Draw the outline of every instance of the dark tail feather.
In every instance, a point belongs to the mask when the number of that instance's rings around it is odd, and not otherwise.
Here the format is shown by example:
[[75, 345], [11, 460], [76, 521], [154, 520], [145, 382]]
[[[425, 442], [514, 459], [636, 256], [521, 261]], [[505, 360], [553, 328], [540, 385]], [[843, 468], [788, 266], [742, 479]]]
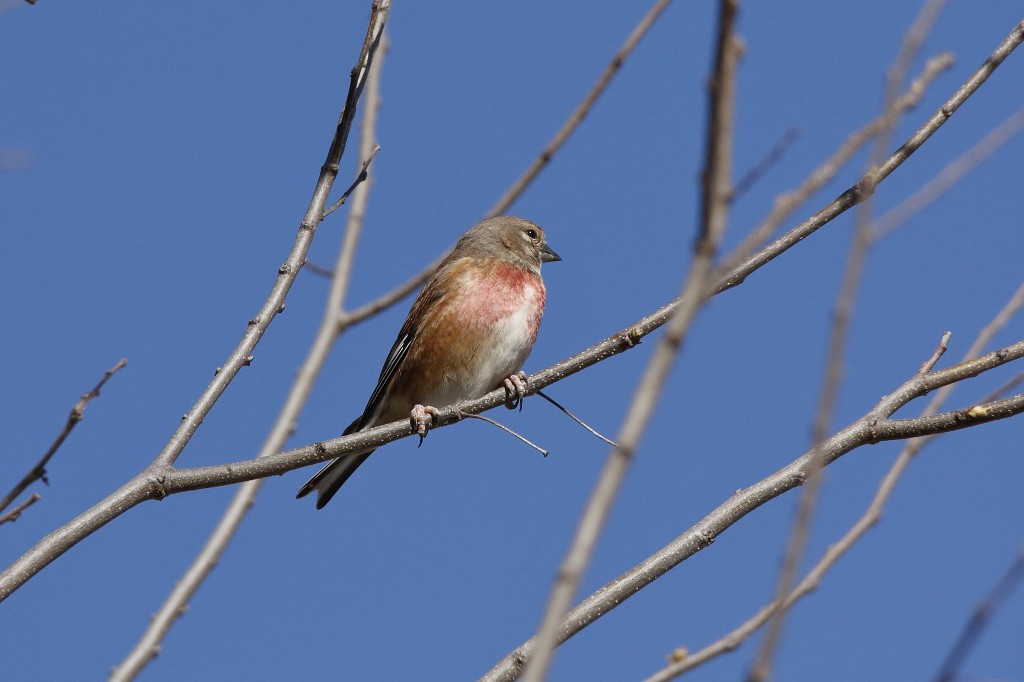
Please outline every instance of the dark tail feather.
[[361, 464], [368, 458], [372, 451], [355, 455], [349, 455], [337, 459], [329, 463], [316, 474], [298, 491], [296, 498], [302, 498], [314, 490], [318, 490], [316, 508], [321, 509], [326, 505]]
[[[330, 462], [305, 483], [296, 495], [297, 499], [306, 496], [315, 489], [318, 493], [316, 507], [319, 511], [325, 506], [354, 472], [369, 456], [373, 450], [363, 453], [343, 456]], [[347, 427], [342, 435], [349, 435], [365, 428], [365, 415], [358, 418]]]

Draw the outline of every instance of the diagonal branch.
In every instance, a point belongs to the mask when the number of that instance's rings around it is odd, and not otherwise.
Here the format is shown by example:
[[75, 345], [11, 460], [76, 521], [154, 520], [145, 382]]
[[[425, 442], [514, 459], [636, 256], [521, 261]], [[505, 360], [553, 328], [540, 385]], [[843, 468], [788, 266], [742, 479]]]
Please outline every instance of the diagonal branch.
[[25, 510], [41, 499], [41, 497], [38, 493], [34, 493], [28, 498], [8, 512], [0, 516], [0, 525], [5, 523], [17, 521]]

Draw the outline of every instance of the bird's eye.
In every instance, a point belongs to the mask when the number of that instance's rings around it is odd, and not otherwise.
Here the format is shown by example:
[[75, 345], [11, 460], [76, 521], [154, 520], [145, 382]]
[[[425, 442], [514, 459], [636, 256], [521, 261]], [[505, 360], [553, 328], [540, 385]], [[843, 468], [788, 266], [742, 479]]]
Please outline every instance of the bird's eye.
[[527, 229], [526, 232], [527, 236], [531, 238], [532, 239], [536, 239], [538, 235], [537, 236], [537, 231], [533, 229]]

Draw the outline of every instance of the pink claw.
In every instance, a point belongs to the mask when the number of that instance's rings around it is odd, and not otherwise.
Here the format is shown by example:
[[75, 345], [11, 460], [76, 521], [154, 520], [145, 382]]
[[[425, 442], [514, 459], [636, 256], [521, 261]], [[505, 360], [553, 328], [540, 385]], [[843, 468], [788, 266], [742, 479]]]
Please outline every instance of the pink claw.
[[521, 371], [517, 374], [511, 375], [503, 380], [503, 386], [506, 392], [505, 406], [510, 410], [519, 407], [521, 412], [524, 400], [528, 389], [528, 382], [526, 373]]
[[410, 416], [411, 427], [419, 437], [419, 446], [421, 445], [429, 429], [435, 422], [440, 411], [436, 408], [432, 406], [425, 406], [418, 404], [413, 407]]

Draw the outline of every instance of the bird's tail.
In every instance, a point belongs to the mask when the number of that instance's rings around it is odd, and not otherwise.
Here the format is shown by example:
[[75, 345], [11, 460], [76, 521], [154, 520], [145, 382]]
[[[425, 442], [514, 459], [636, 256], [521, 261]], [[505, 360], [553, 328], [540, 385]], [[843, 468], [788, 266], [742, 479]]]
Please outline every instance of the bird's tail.
[[369, 456], [373, 450], [369, 452], [344, 456], [330, 462], [316, 474], [298, 491], [296, 498], [302, 498], [314, 490], [318, 490], [316, 505], [316, 509], [321, 509], [328, 503], [341, 487], [355, 471]]
[[[316, 506], [318, 510], [326, 505], [361, 464], [372, 454], [373, 450], [365, 452], [342, 456], [330, 462], [319, 471], [300, 488], [296, 495], [297, 499], [305, 496], [314, 490], [318, 491]], [[344, 431], [342, 435], [348, 435], [362, 430], [370, 425], [364, 414], [351, 423]]]

